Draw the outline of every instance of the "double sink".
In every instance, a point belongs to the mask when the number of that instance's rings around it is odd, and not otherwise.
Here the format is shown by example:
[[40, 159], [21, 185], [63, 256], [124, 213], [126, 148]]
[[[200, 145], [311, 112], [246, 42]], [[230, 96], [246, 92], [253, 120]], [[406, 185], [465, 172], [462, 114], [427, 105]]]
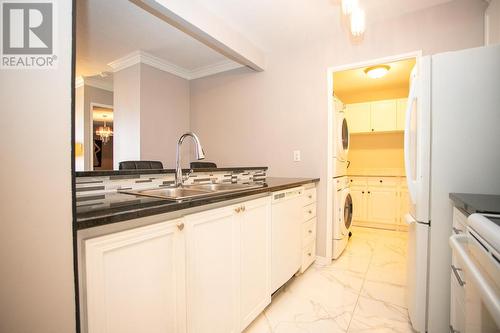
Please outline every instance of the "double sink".
[[144, 196], [160, 198], [175, 201], [194, 199], [232, 193], [233, 192], [237, 192], [259, 188], [263, 187], [263, 184], [207, 184], [185, 185], [179, 187], [165, 188], [138, 190], [126, 190], [118, 191], [121, 193]]

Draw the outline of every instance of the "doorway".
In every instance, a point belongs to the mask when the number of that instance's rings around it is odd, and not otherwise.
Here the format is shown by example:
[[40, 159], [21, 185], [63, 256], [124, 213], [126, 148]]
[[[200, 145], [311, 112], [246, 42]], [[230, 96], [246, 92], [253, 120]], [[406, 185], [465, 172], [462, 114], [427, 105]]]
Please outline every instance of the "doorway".
[[[336, 200], [335, 177], [339, 177], [338, 168], [339, 160], [335, 159], [338, 139], [336, 135], [338, 128], [336, 121], [336, 112], [340, 105], [350, 130], [349, 151], [356, 151], [345, 159], [346, 170], [344, 175], [348, 176], [357, 168], [360, 176], [366, 171], [371, 171], [373, 176], [378, 168], [379, 176], [389, 176], [389, 171], [382, 172], [384, 162], [389, 162], [393, 163], [389, 167], [396, 165], [392, 171], [400, 170], [398, 176], [404, 176], [403, 149], [403, 133], [404, 121], [401, 116], [405, 113], [404, 99], [408, 93], [408, 82], [405, 87], [394, 88], [391, 96], [390, 89], [384, 88], [377, 76], [377, 70], [369, 75], [375, 75], [372, 82], [366, 82], [365, 92], [358, 88], [355, 80], [368, 76], [369, 69], [383, 68], [378, 72], [389, 72], [397, 68], [418, 66], [421, 50], [410, 53], [329, 68], [327, 69], [328, 101], [327, 184], [327, 219], [326, 238], [327, 262], [332, 259], [327, 256], [333, 252], [334, 218], [334, 208]], [[367, 188], [367, 184], [362, 183], [360, 193], [373, 195], [376, 199], [369, 205], [358, 197], [356, 190], [351, 194], [353, 202], [353, 224], [359, 226], [359, 214], [369, 208], [376, 221], [381, 222], [377, 227], [383, 227], [387, 217], [383, 209], [377, 209], [389, 199], [395, 207], [400, 200], [395, 198], [394, 193], [375, 193]], [[392, 145], [385, 150], [393, 153], [399, 148], [399, 157], [394, 158], [397, 154], [388, 154], [392, 159], [374, 159], [364, 154], [360, 154], [363, 150], [372, 152], [372, 157], [378, 154], [372, 148], [377, 145], [375, 141]], [[402, 209], [399, 205], [395, 210], [394, 216], [390, 217], [395, 223]], [[346, 81], [345, 87], [352, 86], [351, 92], [344, 90], [342, 94], [342, 86], [338, 84], [340, 80]], [[373, 118], [370, 106], [361, 104], [375, 102]], [[373, 179], [370, 183], [381, 180], [384, 185], [391, 182], [384, 183], [385, 179]], [[394, 75], [390, 75], [392, 81], [396, 81]], [[398, 98], [400, 112], [398, 122]], [[349, 179], [349, 183], [354, 183], [355, 179]], [[408, 77], [408, 73], [399, 74]], [[355, 157], [355, 161], [350, 161], [351, 157]], [[336, 92], [341, 92], [341, 99]], [[399, 89], [398, 94], [393, 93]], [[364, 168], [370, 170], [360, 170]]]
[[92, 121], [91, 132], [89, 136], [91, 141], [92, 153], [90, 157], [92, 170], [113, 170], [113, 110], [112, 106], [99, 104], [92, 104], [91, 107]]

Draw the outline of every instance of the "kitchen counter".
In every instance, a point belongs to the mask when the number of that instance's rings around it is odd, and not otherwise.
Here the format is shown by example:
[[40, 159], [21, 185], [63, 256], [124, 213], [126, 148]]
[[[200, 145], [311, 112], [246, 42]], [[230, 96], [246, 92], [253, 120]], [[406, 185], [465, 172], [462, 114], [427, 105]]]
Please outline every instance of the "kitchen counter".
[[254, 195], [278, 191], [320, 181], [318, 178], [279, 178], [267, 177], [263, 187], [230, 193], [222, 193], [218, 195], [196, 199], [181, 201], [172, 201], [160, 198], [148, 197], [115, 192], [77, 198], [76, 206], [76, 219], [77, 229], [85, 229], [148, 216], [171, 212], [249, 196]]
[[500, 214], [500, 195], [475, 194], [467, 193], [450, 193], [449, 196], [452, 201], [453, 201], [455, 206], [463, 211], [469, 215], [475, 213], [495, 213]]

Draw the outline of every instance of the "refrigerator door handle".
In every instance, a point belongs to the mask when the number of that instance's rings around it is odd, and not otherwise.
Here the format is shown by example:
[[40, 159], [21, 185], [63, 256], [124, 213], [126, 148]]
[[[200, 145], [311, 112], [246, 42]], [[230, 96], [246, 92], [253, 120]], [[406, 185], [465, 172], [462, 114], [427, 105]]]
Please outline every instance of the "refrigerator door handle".
[[412, 80], [409, 95], [407, 102], [407, 106], [405, 123], [404, 138], [404, 156], [405, 170], [408, 187], [408, 191], [410, 195], [410, 198], [413, 203], [416, 203], [416, 187], [412, 178], [412, 174], [410, 158], [410, 136], [411, 118], [413, 107], [414, 100], [416, 103], [417, 95], [417, 84], [416, 79]]

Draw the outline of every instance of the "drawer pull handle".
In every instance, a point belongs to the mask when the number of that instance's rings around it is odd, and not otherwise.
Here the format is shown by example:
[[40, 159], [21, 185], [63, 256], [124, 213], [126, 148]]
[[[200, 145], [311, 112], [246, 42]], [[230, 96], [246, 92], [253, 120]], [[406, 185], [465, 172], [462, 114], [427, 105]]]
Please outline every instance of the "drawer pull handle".
[[459, 229], [455, 227], [452, 228], [452, 229], [455, 234], [459, 234], [463, 233], [463, 230]]
[[311, 234], [312, 234], [312, 230], [308, 230], [308, 233]]
[[241, 205], [241, 210], [244, 212], [246, 209], [247, 208], [243, 205], [242, 207]]
[[451, 265], [452, 270], [460, 286], [464, 286], [465, 284], [465, 280], [464, 282], [460, 276], [459, 271], [461, 271], [461, 269], [456, 267], [457, 266]]
[[309, 210], [308, 213], [311, 214], [312, 214], [312, 210]]
[[177, 223], [177, 228], [182, 231], [184, 228], [184, 223], [179, 223], [178, 225]]
[[311, 257], [313, 255], [310, 253], [308, 253], [308, 256]]
[[308, 195], [308, 198], [311, 199], [312, 199], [312, 195]]
[[241, 211], [241, 207], [237, 207], [236, 209], [235, 207], [235, 212], [238, 213], [242, 212]]

